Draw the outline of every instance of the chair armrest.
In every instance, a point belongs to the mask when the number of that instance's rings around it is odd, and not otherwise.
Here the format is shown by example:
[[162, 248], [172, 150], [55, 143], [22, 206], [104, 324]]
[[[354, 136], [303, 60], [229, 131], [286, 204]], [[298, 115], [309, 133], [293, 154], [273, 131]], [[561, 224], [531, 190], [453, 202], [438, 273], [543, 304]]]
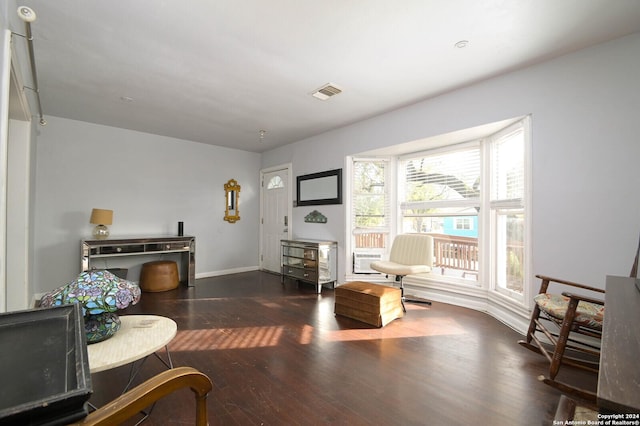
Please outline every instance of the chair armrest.
[[580, 301], [584, 301], [600, 305], [604, 305], [604, 301], [603, 300], [597, 299], [582, 295], [580, 295], [568, 292], [562, 292], [562, 295], [570, 298], [579, 300]]
[[600, 293], [605, 293], [604, 289], [597, 288], [573, 282], [541, 275], [536, 275], [536, 277], [543, 280], [543, 281], [554, 282], [583, 289], [592, 291]]
[[85, 426], [112, 425], [121, 423], [137, 414], [155, 402], [177, 390], [188, 387], [195, 393], [196, 405], [196, 425], [208, 425], [206, 405], [206, 398], [212, 387], [212, 382], [206, 375], [191, 367], [178, 367], [163, 372], [151, 378], [95, 411], [91, 413], [81, 421], [73, 424]]

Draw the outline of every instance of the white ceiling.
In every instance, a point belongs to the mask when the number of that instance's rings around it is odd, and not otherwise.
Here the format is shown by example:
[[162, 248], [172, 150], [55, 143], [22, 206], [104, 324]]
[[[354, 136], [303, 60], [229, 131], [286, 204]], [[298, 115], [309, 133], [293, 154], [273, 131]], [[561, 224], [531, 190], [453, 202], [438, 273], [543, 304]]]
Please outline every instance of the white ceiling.
[[[133, 1], [75, 0], [25, 0], [17, 4], [32, 7], [38, 18], [32, 25], [38, 78], [44, 115], [62, 117], [250, 151], [261, 152], [367, 118], [500, 74], [540, 62], [578, 49], [640, 31], [640, 0], [191, 0], [137, 0]], [[329, 81], [341, 87], [344, 92], [323, 102], [309, 94]], [[455, 48], [456, 41], [468, 40], [467, 48]], [[261, 129], [268, 131], [262, 141], [258, 138]]]

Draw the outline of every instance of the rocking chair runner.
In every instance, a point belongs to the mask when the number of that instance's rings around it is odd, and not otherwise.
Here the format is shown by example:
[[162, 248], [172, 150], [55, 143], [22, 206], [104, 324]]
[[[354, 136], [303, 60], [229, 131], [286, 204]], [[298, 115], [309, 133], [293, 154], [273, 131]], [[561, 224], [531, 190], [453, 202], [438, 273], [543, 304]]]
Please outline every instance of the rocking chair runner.
[[604, 313], [604, 301], [599, 299], [564, 291], [560, 295], [547, 293], [551, 283], [567, 288], [573, 288], [603, 294], [604, 290], [568, 281], [537, 275], [542, 281], [539, 293], [534, 299], [535, 304], [526, 338], [518, 342], [522, 346], [545, 356], [550, 363], [549, 377], [540, 376], [542, 381], [566, 393], [590, 400], [595, 400], [595, 394], [555, 380], [561, 365], [570, 365], [597, 373], [600, 353], [599, 345], [601, 338]]

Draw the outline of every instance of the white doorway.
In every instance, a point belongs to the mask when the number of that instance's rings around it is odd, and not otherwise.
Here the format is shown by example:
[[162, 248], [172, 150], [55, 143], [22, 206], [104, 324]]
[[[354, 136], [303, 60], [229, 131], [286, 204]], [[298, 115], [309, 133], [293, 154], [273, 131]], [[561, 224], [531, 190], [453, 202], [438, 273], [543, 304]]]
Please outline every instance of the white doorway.
[[[15, 51], [11, 50], [11, 61], [5, 62], [0, 72], [2, 80], [9, 79], [8, 91], [1, 94], [0, 107], [0, 259], [0, 312], [8, 312], [26, 309], [30, 307], [32, 248], [30, 244], [32, 224], [32, 202], [35, 162], [31, 125], [31, 114], [19, 71], [16, 67]], [[11, 37], [7, 37], [4, 49], [9, 50]]]
[[262, 270], [278, 273], [282, 272], [280, 268], [280, 240], [289, 239], [292, 234], [291, 222], [292, 206], [291, 164], [279, 166], [261, 171], [261, 236], [260, 240], [261, 248], [260, 264]]

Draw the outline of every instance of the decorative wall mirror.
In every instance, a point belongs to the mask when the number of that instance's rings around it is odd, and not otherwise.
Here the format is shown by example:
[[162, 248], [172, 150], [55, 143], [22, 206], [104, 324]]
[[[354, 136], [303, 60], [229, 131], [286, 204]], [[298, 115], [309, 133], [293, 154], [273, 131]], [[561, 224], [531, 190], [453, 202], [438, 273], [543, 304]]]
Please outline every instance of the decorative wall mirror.
[[310, 174], [296, 177], [297, 206], [323, 205], [330, 204], [342, 204], [342, 169], [336, 169], [323, 172]]
[[234, 223], [240, 219], [239, 212], [239, 194], [241, 187], [235, 179], [231, 179], [224, 185], [225, 193], [225, 215], [224, 220], [230, 223]]

